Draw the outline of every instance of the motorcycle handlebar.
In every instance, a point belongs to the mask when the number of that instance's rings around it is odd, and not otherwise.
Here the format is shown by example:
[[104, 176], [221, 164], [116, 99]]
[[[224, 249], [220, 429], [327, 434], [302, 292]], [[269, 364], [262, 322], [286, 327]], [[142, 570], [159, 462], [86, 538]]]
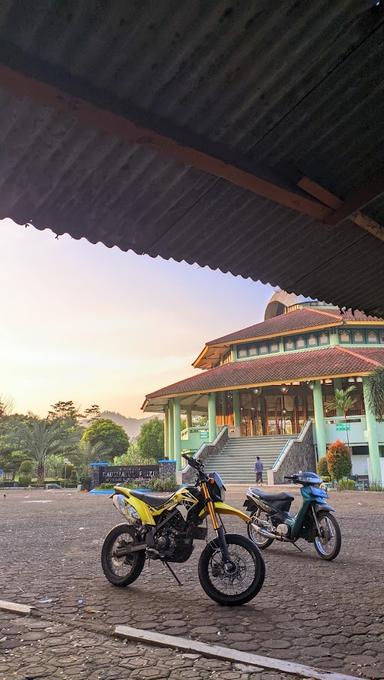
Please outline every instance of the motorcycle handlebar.
[[188, 463], [191, 467], [197, 470], [200, 470], [202, 466], [202, 464], [200, 463], [192, 457], [187, 455], [188, 454], [182, 454], [182, 456]]

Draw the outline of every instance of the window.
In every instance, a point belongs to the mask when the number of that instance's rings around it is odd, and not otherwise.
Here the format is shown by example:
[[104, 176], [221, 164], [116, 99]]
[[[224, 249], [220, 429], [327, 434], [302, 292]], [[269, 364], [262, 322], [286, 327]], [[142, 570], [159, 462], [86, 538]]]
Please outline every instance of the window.
[[308, 336], [308, 340], [307, 341], [308, 347], [317, 346], [318, 344], [318, 337], [314, 334], [312, 334]]
[[285, 341], [285, 349], [286, 351], [290, 351], [295, 349], [295, 341], [290, 339]]
[[355, 331], [354, 330], [353, 339], [356, 344], [357, 343], [364, 343], [365, 341], [365, 335], [363, 331], [359, 330]]
[[384, 331], [380, 331], [379, 333], [379, 337], [380, 343], [383, 343], [384, 345]]
[[296, 349], [300, 349], [305, 348], [306, 344], [305, 337], [303, 336], [299, 336], [296, 341]]
[[279, 344], [276, 342], [272, 342], [269, 347], [271, 353], [280, 351], [279, 350]]
[[328, 345], [329, 343], [329, 336], [328, 332], [321, 332], [319, 336], [319, 345], [323, 346], [324, 345]]
[[264, 355], [264, 354], [268, 354], [269, 350], [269, 348], [267, 344], [264, 344], [259, 346], [259, 354]]
[[257, 345], [250, 345], [249, 348], [248, 352], [249, 356], [254, 356], [258, 354], [257, 347]]
[[242, 349], [238, 349], [238, 356], [239, 358], [243, 358], [248, 356], [248, 352], [247, 348], [240, 348]]
[[350, 331], [344, 330], [343, 330], [339, 332], [339, 337], [340, 343], [350, 343], [351, 341], [351, 335]]
[[367, 334], [367, 339], [368, 343], [378, 343], [379, 341], [379, 339], [378, 332], [374, 330], [370, 330]]

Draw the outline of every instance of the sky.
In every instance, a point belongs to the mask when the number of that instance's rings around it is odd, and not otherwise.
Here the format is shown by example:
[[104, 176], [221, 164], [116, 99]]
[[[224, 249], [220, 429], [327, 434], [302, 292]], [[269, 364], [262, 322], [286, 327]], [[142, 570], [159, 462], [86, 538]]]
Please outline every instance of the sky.
[[42, 417], [46, 415], [50, 405], [60, 400], [72, 400], [82, 409], [95, 402], [104, 410], [116, 411], [130, 417], [144, 417], [141, 408], [145, 395], [161, 387], [194, 374], [196, 370], [190, 365], [206, 341], [262, 320], [266, 303], [273, 292], [272, 287], [206, 268], [128, 253], [64, 236], [58, 238], [50, 231], [16, 225], [9, 219], [0, 222], [1, 266], [0, 270], [2, 322], [0, 341], [0, 396], [12, 400], [14, 412], [33, 412]]

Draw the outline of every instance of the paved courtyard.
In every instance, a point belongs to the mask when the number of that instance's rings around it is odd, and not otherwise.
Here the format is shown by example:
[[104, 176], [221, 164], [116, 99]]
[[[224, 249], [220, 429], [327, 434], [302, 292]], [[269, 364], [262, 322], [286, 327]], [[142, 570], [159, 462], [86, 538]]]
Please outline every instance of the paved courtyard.
[[[127, 645], [102, 635], [113, 625], [125, 623], [134, 627], [187, 637], [251, 652], [369, 678], [384, 678], [384, 494], [356, 492], [331, 493], [331, 504], [335, 506], [343, 535], [342, 551], [334, 563], [320, 561], [311, 545], [302, 543], [303, 554], [291, 546], [273, 545], [265, 554], [267, 573], [264, 588], [250, 604], [237, 608], [222, 608], [211, 601], [200, 588], [197, 575], [197, 563], [202, 544], [198, 541], [190, 562], [174, 567], [185, 586], [181, 589], [158, 561], [146, 566], [139, 580], [128, 589], [115, 589], [105, 579], [101, 571], [99, 557], [103, 537], [120, 518], [108, 497], [65, 492], [11, 491], [0, 495], [0, 598], [36, 606], [52, 622], [17, 619], [9, 614], [0, 617], [0, 678], [100, 678], [151, 677], [156, 678], [181, 677], [176, 668], [159, 661], [165, 651]], [[277, 674], [251, 674], [228, 663], [189, 658], [174, 652], [175, 663], [189, 665], [188, 678], [278, 678]], [[245, 489], [233, 486], [227, 500], [240, 507]], [[148, 660], [147, 674], [135, 666], [140, 655]], [[72, 661], [63, 671], [57, 663], [67, 652]], [[236, 520], [227, 522], [228, 528], [244, 531], [244, 526]], [[39, 665], [46, 673], [37, 674]]]

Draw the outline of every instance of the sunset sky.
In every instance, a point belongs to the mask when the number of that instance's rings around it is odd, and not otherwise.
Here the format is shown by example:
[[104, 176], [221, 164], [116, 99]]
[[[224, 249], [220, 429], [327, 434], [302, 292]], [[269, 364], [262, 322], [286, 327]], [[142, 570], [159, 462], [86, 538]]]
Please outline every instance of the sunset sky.
[[31, 227], [25, 228], [6, 220], [0, 222], [2, 313], [2, 329], [0, 342], [1, 396], [13, 399], [15, 412], [32, 411], [43, 417], [54, 401], [73, 399], [81, 408], [96, 402], [104, 409], [119, 411], [126, 416], [143, 417], [140, 409], [145, 393], [195, 373], [191, 363], [206, 341], [262, 319], [265, 304], [273, 291], [271, 287], [204, 268], [127, 253], [63, 236], [58, 239], [49, 231], [40, 232]]

